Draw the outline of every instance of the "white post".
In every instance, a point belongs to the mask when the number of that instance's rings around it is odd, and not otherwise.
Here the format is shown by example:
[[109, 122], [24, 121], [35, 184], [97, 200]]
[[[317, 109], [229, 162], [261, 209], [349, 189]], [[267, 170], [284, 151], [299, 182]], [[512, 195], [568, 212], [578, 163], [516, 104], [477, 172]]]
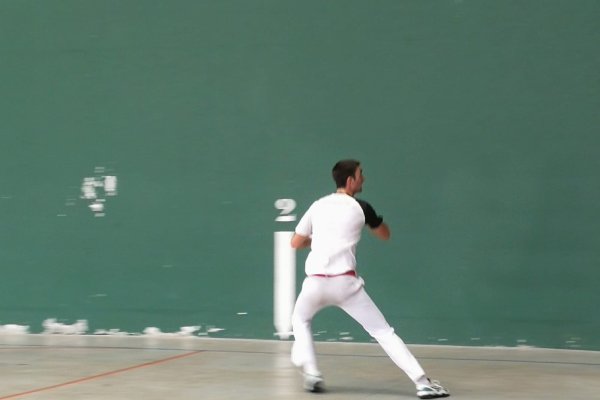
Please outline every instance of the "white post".
[[288, 339], [292, 332], [291, 318], [295, 301], [296, 291], [296, 254], [295, 249], [291, 248], [290, 241], [295, 232], [283, 231], [274, 232], [274, 324], [276, 331], [275, 335], [279, 336], [282, 339]]

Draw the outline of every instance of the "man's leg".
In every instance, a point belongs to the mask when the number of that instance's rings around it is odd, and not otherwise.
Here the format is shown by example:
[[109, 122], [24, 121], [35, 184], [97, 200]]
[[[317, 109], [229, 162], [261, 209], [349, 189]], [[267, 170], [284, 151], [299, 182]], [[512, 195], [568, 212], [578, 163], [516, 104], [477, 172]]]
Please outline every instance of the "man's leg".
[[402, 369], [415, 384], [423, 384], [428, 382], [426, 375], [421, 366], [402, 340], [394, 333], [394, 329], [388, 324], [383, 315], [375, 304], [362, 287], [361, 289], [345, 300], [340, 306], [343, 310], [359, 323], [372, 337], [376, 339], [383, 349], [397, 366]]
[[311, 282], [309, 277], [304, 282], [300, 293], [296, 302], [292, 316], [292, 323], [294, 338], [295, 340], [292, 347], [291, 359], [293, 364], [299, 367], [302, 367], [304, 372], [311, 375], [319, 376], [320, 372], [317, 367], [314, 344], [311, 327], [312, 318], [323, 306], [320, 302], [321, 297], [316, 286], [316, 282]]

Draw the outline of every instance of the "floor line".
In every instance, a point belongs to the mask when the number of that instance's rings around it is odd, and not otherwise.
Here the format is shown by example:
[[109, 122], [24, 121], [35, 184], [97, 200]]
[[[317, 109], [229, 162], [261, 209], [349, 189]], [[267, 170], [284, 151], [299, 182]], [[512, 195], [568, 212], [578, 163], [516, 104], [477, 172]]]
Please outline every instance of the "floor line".
[[152, 366], [183, 358], [192, 356], [203, 352], [202, 350], [198, 350], [152, 361], [123, 368], [102, 373], [81, 378], [62, 383], [30, 390], [23, 392], [0, 397], [0, 400], [14, 399], [36, 393], [42, 392], [86, 382], [129, 371]]

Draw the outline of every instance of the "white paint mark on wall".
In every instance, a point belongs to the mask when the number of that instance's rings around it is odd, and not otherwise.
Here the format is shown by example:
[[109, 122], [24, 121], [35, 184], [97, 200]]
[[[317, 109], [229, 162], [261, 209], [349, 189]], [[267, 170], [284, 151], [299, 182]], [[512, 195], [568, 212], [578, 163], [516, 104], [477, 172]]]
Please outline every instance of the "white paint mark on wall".
[[[183, 326], [176, 332], [163, 332], [159, 327], [149, 327], [144, 329], [143, 333], [133, 333], [114, 328], [108, 329], [97, 329], [91, 334], [96, 335], [119, 336], [139, 335], [153, 337], [185, 337], [208, 336], [209, 333], [216, 333], [227, 330], [224, 328], [220, 328], [213, 325], [207, 325], [205, 332], [201, 331], [202, 325], [191, 325], [189, 326]], [[72, 324], [59, 323], [56, 318], [48, 318], [43, 321], [42, 325], [44, 329], [43, 334], [62, 335], [85, 335], [88, 331], [88, 320], [79, 320]], [[30, 326], [12, 324], [0, 325], [0, 334], [32, 334], [29, 332]], [[103, 297], [107, 294], [97, 294], [90, 297]]]
[[350, 335], [350, 332], [339, 332], [340, 340], [345, 341], [351, 341], [355, 339]]
[[99, 329], [94, 332], [94, 335], [98, 335], [117, 336], [126, 336], [131, 335], [133, 334], [123, 331], [118, 330], [120, 329], [111, 329], [107, 330], [101, 329]]
[[44, 329], [44, 334], [57, 334], [80, 335], [87, 333], [88, 327], [87, 320], [79, 320], [71, 325], [58, 322], [55, 318], [51, 318], [43, 321], [42, 325]]
[[94, 169], [96, 176], [90, 177], [84, 177], [81, 187], [81, 198], [89, 202], [88, 206], [97, 218], [104, 216], [106, 198], [117, 195], [118, 180], [116, 175], [105, 175], [106, 171], [105, 167], [99, 166]]
[[108, 175], [104, 177], [104, 189], [107, 196], [116, 196], [117, 194], [117, 176]]
[[194, 333], [200, 330], [201, 326], [185, 326], [181, 327], [179, 331], [174, 333], [162, 332], [159, 328], [155, 327], [148, 327], [144, 329], [143, 334], [144, 336], [155, 337], [190, 337], [194, 335]]
[[143, 334], [145, 336], [161, 336], [165, 335], [159, 328], [155, 327], [148, 327], [144, 329]]
[[29, 332], [29, 326], [20, 325], [12, 324], [8, 324], [4, 325], [0, 325], [0, 334], [19, 335], [24, 334], [28, 334]]
[[102, 212], [104, 211], [104, 207], [103, 200], [99, 199], [100, 200], [97, 200], [93, 203], [89, 205], [89, 208], [97, 215]]

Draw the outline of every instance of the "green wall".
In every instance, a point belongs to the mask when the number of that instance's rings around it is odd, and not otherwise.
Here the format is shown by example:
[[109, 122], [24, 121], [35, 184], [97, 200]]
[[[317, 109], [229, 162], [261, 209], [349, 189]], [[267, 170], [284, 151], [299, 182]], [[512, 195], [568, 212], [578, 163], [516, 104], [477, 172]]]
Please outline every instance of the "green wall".
[[[0, 324], [24, 324], [39, 333], [46, 317], [68, 323], [87, 318], [91, 330], [114, 329], [137, 333], [150, 325], [169, 332], [192, 324], [226, 329], [211, 336], [273, 339], [273, 230], [292, 230], [295, 224], [276, 222], [275, 199], [292, 198], [299, 204], [295, 212], [302, 213], [314, 199], [333, 190], [329, 170], [338, 158], [360, 158], [367, 178], [363, 195], [391, 225], [394, 238], [386, 244], [366, 235], [359, 248], [360, 269], [370, 293], [396, 330], [409, 343], [530, 346], [600, 350], [600, 236], [599, 85], [600, 2], [594, 0], [282, 1], [167, 1], [1, 0], [0, 13]], [[313, 321], [318, 340], [370, 340], [341, 310], [327, 310]], [[96, 216], [80, 193], [83, 179], [117, 176], [117, 196], [105, 196], [105, 216]], [[302, 276], [304, 253], [298, 254], [298, 286]]]

